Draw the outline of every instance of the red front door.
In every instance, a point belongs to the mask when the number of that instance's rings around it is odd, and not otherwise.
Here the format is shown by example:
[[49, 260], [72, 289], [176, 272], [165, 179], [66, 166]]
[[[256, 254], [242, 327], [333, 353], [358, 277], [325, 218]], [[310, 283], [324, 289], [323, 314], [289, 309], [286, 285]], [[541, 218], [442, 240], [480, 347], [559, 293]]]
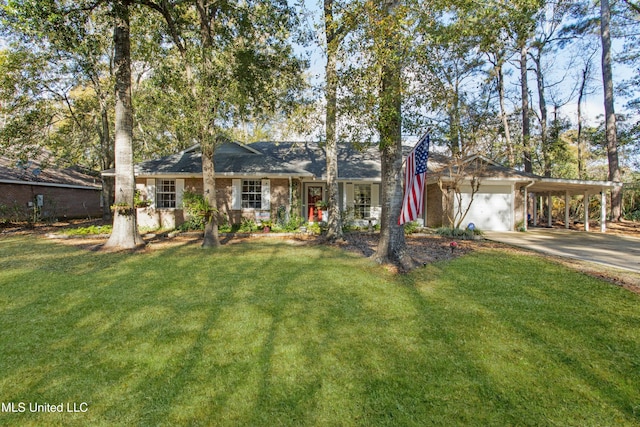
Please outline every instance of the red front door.
[[316, 207], [316, 203], [323, 200], [323, 186], [308, 186], [308, 192], [307, 196], [308, 202], [308, 220], [311, 222], [318, 222], [322, 221], [322, 212]]

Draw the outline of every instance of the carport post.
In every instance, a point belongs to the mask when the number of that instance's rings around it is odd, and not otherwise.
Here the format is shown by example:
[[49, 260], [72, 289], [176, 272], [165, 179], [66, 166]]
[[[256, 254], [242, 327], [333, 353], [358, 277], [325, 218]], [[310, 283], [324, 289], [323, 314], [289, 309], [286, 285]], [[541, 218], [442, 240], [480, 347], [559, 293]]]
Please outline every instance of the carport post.
[[585, 190], [584, 197], [584, 217], [585, 215], [584, 222], [584, 229], [585, 231], [589, 231], [589, 193]]
[[548, 212], [548, 227], [551, 228], [552, 226], [552, 196], [550, 192], [547, 196]]
[[604, 233], [606, 232], [606, 191], [603, 187], [601, 190], [601, 209], [600, 218], [601, 232]]
[[565, 192], [565, 229], [569, 229], [569, 212], [570, 214], [569, 205], [569, 198], [570, 200], [569, 192], [567, 189]]
[[538, 225], [538, 216], [537, 209], [538, 199], [538, 195], [534, 193], [533, 196], [533, 225], [534, 227]]

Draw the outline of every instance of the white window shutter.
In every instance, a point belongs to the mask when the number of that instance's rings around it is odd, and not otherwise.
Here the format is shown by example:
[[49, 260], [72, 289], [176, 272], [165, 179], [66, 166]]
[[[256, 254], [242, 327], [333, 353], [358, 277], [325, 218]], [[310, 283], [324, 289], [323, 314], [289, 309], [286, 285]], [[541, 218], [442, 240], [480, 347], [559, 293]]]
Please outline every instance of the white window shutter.
[[176, 208], [178, 209], [182, 209], [183, 195], [184, 194], [185, 180], [183, 179], [177, 179], [175, 180], [176, 202]]
[[232, 210], [240, 210], [241, 208], [242, 181], [241, 179], [232, 179]]
[[380, 195], [380, 184], [374, 183], [371, 188], [371, 207], [370, 216], [379, 220], [381, 216]]
[[156, 183], [155, 179], [147, 179], [146, 182], [146, 191], [147, 199], [151, 201], [151, 205], [149, 206], [155, 207], [156, 195]]
[[372, 184], [371, 191], [371, 206], [374, 207], [379, 207], [380, 205], [380, 185], [378, 184]]
[[347, 208], [352, 208], [354, 205], [354, 185], [351, 183], [346, 183], [345, 188], [346, 200], [346, 204]]
[[261, 203], [262, 209], [263, 210], [270, 210], [270, 180], [268, 179], [263, 179], [261, 183], [262, 195]]

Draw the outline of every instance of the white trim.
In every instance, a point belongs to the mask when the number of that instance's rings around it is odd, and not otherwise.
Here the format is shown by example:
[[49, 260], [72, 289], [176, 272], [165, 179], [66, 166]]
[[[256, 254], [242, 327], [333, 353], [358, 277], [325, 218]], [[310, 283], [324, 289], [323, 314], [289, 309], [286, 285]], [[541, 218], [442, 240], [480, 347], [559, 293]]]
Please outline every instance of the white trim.
[[575, 185], [580, 185], [599, 186], [608, 188], [612, 188], [623, 185], [623, 183], [610, 181], [600, 181], [580, 180], [572, 179], [552, 178], [542, 177], [536, 179], [535, 178], [536, 182], [543, 183], [572, 184]]
[[[246, 172], [240, 172], [236, 173], [232, 172], [215, 172], [215, 178], [228, 177], [235, 177], [243, 179], [279, 178], [287, 178], [291, 177], [295, 179], [300, 179], [309, 178], [313, 176], [312, 174], [304, 175], [288, 173], [258, 173], [251, 175], [246, 174]], [[181, 173], [178, 172], [169, 174], [165, 173], [152, 174], [154, 173], [137, 174], [134, 176], [138, 179], [150, 178], [167, 179], [187, 178], [202, 179], [203, 177], [201, 173], [197, 174], [191, 173]], [[102, 176], [115, 176], [115, 173], [102, 173]]]

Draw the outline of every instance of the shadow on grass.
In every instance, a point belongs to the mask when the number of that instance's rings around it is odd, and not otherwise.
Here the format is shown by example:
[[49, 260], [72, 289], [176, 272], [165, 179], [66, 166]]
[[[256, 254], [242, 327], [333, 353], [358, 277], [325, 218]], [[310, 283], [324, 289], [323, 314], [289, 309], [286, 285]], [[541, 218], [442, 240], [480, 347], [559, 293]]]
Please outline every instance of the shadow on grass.
[[[638, 299], [557, 267], [502, 255], [476, 254], [448, 263], [436, 264], [404, 276], [395, 276], [367, 260], [324, 246], [299, 247], [280, 242], [240, 243], [205, 252], [195, 245], [137, 254], [96, 254], [46, 242], [19, 239], [0, 245], [0, 334], [1, 402], [89, 402], [87, 414], [0, 414], [0, 424], [235, 425], [542, 425], [546, 424], [637, 425], [638, 343], [640, 339]], [[519, 273], [524, 265], [533, 268], [539, 275]]]

